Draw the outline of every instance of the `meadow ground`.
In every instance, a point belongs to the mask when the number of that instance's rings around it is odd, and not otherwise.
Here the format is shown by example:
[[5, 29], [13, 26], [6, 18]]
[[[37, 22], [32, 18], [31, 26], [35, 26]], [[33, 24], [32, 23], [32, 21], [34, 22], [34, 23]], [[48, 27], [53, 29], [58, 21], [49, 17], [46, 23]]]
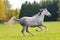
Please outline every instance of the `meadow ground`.
[[0, 24], [0, 40], [60, 40], [60, 22], [59, 21], [55, 22], [44, 22], [44, 23], [48, 28], [48, 34], [45, 33], [45, 29], [44, 27], [42, 32], [37, 32], [36, 29], [40, 29], [36, 27], [34, 28], [29, 27], [29, 31], [33, 33], [35, 35], [33, 36], [32, 36], [29, 34], [25, 32], [25, 37], [23, 36], [21, 32], [22, 28], [20, 24], [6, 25], [8, 24]]

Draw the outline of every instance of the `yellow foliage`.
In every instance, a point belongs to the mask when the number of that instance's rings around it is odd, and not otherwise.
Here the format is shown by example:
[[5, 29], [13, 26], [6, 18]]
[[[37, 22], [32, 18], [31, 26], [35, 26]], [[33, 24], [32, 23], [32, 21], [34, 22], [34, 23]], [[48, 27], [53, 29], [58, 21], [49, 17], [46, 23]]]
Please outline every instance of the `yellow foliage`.
[[4, 6], [3, 0], [0, 0], [0, 20], [5, 20], [6, 18], [6, 16]]

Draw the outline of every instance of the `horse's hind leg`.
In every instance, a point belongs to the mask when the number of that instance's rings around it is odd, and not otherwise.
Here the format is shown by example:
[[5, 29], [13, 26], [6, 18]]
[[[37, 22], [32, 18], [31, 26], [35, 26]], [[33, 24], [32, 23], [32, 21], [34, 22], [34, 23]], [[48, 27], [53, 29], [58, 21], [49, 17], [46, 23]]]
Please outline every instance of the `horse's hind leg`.
[[35, 36], [30, 32], [28, 30], [28, 25], [26, 28], [26, 32], [27, 32], [33, 36]]
[[22, 31], [21, 31], [24, 36], [25, 36], [24, 32], [26, 28], [26, 26], [23, 26], [23, 27]]

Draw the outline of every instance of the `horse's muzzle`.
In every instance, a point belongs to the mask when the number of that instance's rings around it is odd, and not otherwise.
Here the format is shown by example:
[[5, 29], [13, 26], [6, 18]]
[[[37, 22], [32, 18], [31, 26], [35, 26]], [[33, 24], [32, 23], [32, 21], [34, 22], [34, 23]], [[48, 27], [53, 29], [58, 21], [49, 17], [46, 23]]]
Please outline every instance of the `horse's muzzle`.
[[48, 16], [51, 17], [51, 15]]

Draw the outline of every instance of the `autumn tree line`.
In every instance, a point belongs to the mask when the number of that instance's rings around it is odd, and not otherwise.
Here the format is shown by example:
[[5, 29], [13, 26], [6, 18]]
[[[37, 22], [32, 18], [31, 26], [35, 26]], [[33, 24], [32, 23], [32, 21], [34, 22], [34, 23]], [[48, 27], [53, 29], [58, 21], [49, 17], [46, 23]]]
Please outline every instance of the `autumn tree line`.
[[0, 0], [0, 23], [6, 21], [8, 21], [12, 18], [10, 17], [16, 16], [18, 19], [20, 11], [20, 10], [21, 9], [17, 8], [14, 10], [10, 8], [12, 7], [8, 0]]
[[52, 15], [51, 17], [45, 17], [45, 21], [55, 21], [60, 20], [60, 0], [45, 0], [47, 1], [42, 0], [42, 1], [38, 3], [35, 1], [32, 3], [26, 1], [26, 2], [22, 4], [21, 10], [19, 18], [20, 18], [24, 16], [32, 16], [38, 13], [39, 11], [39, 9], [43, 8], [47, 8], [48, 10]]

